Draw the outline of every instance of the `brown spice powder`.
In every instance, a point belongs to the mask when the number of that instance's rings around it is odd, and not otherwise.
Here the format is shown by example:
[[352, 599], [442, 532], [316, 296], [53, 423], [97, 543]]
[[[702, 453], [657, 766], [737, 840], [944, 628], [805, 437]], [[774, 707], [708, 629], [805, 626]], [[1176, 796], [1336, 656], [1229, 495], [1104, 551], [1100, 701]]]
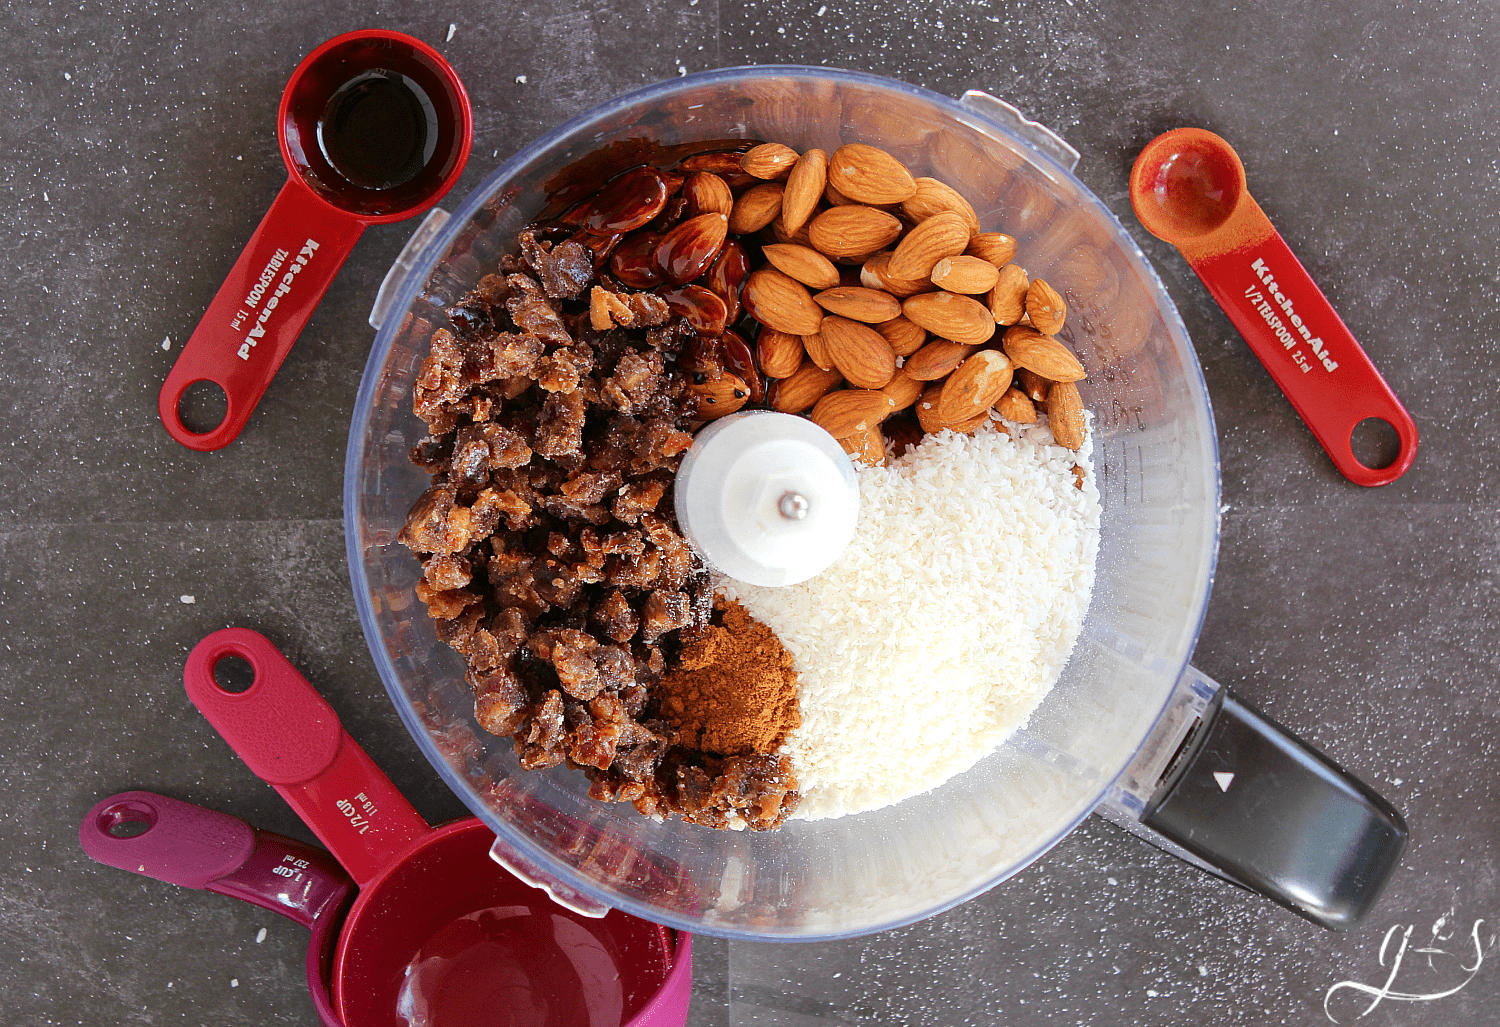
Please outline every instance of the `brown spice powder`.
[[756, 620], [738, 603], [719, 601], [716, 620], [702, 639], [683, 648], [677, 666], [662, 678], [656, 690], [661, 697], [661, 714], [680, 731], [682, 745], [728, 757], [776, 751], [789, 732], [801, 724], [792, 658], [771, 628]]

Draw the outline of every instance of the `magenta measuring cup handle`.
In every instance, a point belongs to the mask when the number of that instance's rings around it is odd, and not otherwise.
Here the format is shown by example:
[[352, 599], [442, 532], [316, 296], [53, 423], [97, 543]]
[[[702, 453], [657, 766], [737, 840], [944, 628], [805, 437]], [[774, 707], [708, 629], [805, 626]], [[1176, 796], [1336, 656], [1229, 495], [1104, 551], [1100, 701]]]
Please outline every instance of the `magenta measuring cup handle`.
[[[335, 712], [267, 638], [249, 629], [233, 628], [216, 632], [197, 644], [188, 659], [183, 676], [189, 698], [256, 775], [276, 788], [361, 887], [370, 882], [430, 827], [341, 725]], [[232, 655], [248, 662], [255, 672], [251, 685], [242, 692], [225, 691], [215, 680], [214, 669], [221, 660]]]
[[175, 885], [219, 893], [268, 909], [312, 930], [307, 959], [308, 989], [325, 1027], [342, 1027], [329, 996], [334, 949], [344, 914], [356, 891], [353, 880], [326, 851], [296, 840], [255, 828], [230, 815], [143, 790], [114, 794], [91, 808], [79, 827], [80, 846], [94, 861]]

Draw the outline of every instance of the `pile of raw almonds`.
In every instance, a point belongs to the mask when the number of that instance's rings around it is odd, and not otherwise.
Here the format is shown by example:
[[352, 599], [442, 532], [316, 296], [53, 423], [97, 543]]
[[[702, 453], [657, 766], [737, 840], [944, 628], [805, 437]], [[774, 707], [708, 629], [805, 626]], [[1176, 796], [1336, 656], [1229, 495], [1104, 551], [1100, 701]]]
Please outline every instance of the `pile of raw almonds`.
[[[957, 191], [933, 178], [914, 178], [903, 164], [878, 147], [850, 143], [829, 156], [816, 148], [801, 154], [774, 141], [756, 146], [740, 156], [739, 171], [763, 182], [740, 193], [727, 211], [729, 232], [745, 236], [769, 227], [778, 241], [760, 247], [768, 265], [749, 273], [740, 296], [745, 310], [763, 325], [755, 346], [758, 367], [775, 382], [766, 398], [772, 409], [807, 413], [857, 459], [874, 465], [885, 458], [880, 424], [894, 413], [913, 407], [923, 433], [951, 429], [969, 434], [990, 420], [991, 410], [1012, 421], [1030, 423], [1044, 409], [1058, 443], [1076, 450], [1085, 438], [1083, 409], [1076, 383], [1086, 377], [1081, 364], [1056, 336], [1065, 322], [1066, 304], [1057, 291], [1013, 262], [1016, 240], [1001, 233], [982, 232], [975, 210]], [[845, 284], [839, 266], [859, 266], [858, 285]]]

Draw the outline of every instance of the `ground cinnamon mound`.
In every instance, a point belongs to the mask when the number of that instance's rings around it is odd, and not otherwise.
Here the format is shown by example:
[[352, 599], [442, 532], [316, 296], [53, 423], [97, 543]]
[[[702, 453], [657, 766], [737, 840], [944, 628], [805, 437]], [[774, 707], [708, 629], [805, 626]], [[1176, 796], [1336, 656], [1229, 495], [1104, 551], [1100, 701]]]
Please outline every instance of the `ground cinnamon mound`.
[[769, 627], [751, 617], [737, 602], [721, 602], [706, 635], [681, 649], [677, 666], [662, 678], [658, 687], [662, 716], [678, 728], [681, 743], [693, 749], [726, 756], [773, 753], [801, 722], [792, 657]]

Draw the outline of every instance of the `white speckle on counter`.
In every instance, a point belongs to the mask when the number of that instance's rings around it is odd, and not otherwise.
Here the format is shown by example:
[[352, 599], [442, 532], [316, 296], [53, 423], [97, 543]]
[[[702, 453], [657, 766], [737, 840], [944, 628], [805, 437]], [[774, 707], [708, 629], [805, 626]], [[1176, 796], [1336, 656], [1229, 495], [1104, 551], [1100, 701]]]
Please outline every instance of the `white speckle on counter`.
[[527, 83], [527, 76], [523, 74], [516, 76], [515, 81], [518, 84], [523, 84], [523, 85]]
[[259, 929], [255, 938], [255, 942], [259, 944], [264, 942], [268, 934], [267, 928], [263, 927]]
[[237, 978], [232, 978], [230, 982], [230, 988], [236, 988], [239, 986], [239, 982]]
[[1114, 877], [1107, 878], [1107, 883], [1111, 886], [1118, 886], [1118, 881]]
[[1158, 996], [1159, 993], [1153, 989], [1146, 989], [1146, 995], [1153, 998]]
[[827, 10], [827, 6], [825, 5], [819, 8], [816, 13], [816, 16], [821, 17], [825, 14]]
[[64, 77], [66, 81], [71, 81], [73, 76], [68, 72], [64, 72]]
[[1199, 965], [1197, 968], [1200, 977], [1207, 977], [1209, 973], [1208, 968], [1203, 965]]
[[161, 344], [162, 351], [169, 351], [171, 346], [170, 336], [165, 336]]
[[687, 75], [687, 70], [684, 65], [679, 64], [677, 68], [677, 73], [679, 77], [683, 77]]
[[450, 23], [446, 34], [445, 41], [451, 41], [454, 37], [456, 33], [457, 27], [455, 23]]
[[184, 594], [179, 597], [180, 602], [187, 605], [196, 604], [196, 596]]

